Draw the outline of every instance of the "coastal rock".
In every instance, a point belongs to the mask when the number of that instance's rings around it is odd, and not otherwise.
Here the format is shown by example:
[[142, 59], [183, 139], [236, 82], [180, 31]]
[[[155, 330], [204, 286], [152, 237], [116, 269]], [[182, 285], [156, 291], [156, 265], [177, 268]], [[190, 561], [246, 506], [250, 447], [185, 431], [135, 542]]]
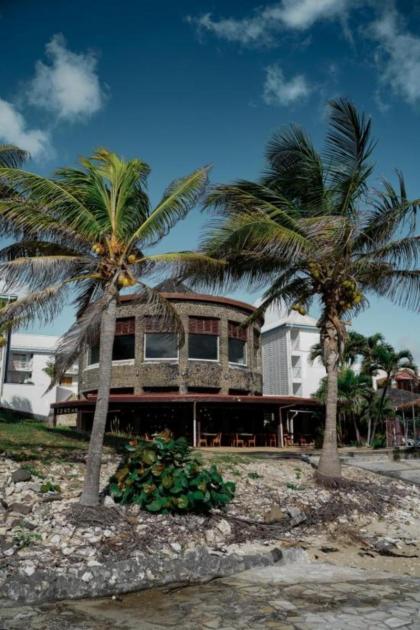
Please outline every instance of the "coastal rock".
[[23, 468], [20, 468], [13, 472], [11, 476], [13, 483], [17, 483], [30, 481], [32, 477], [31, 473], [27, 470]]

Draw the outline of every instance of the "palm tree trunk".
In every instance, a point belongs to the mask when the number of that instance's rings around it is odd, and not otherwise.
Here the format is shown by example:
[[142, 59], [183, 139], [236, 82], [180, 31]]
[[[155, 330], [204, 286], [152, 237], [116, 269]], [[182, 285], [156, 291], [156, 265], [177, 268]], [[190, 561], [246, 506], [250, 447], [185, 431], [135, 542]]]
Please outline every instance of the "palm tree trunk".
[[322, 450], [317, 473], [318, 477], [323, 478], [339, 478], [341, 475], [341, 467], [338, 454], [337, 445], [337, 408], [338, 386], [337, 382], [338, 374], [338, 360], [339, 356], [338, 347], [338, 336], [337, 331], [331, 322], [327, 322], [323, 331], [321, 343], [323, 344], [327, 378], [326, 416]]
[[369, 446], [373, 442], [378, 424], [382, 419], [384, 403], [387, 392], [389, 386], [389, 382], [390, 376], [387, 375], [387, 377], [383, 388], [379, 405], [378, 413], [374, 420], [372, 432], [370, 437]]
[[85, 478], [80, 503], [85, 506], [97, 506], [99, 502], [100, 473], [103, 445], [109, 402], [109, 395], [111, 383], [112, 367], [112, 357], [116, 323], [116, 298], [114, 297], [108, 305], [102, 316], [100, 343], [99, 370], [99, 385], [93, 423], [88, 451]]

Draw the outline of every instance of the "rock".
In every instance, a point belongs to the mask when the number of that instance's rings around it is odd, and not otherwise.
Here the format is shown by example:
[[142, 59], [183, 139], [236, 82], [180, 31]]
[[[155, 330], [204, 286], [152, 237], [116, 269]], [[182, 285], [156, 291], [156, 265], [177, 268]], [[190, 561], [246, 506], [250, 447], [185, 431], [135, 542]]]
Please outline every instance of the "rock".
[[12, 513], [13, 512], [21, 514], [26, 515], [32, 512], [32, 505], [30, 505], [22, 503], [15, 502], [11, 504], [10, 503], [9, 509]]
[[295, 527], [300, 524], [304, 522], [307, 518], [304, 512], [298, 508], [294, 507], [291, 507], [286, 510], [290, 519], [290, 526]]
[[83, 581], [87, 583], [88, 582], [89, 582], [93, 579], [93, 575], [92, 573], [87, 571], [87, 572], [84, 573], [81, 578], [82, 580]]
[[229, 536], [232, 532], [232, 528], [230, 524], [227, 520], [223, 519], [217, 523], [216, 527], [219, 532], [225, 537]]
[[108, 495], [106, 495], [104, 501], [104, 506], [107, 507], [114, 507], [115, 505], [115, 503], [112, 497]]
[[286, 515], [284, 511], [280, 509], [280, 507], [276, 505], [273, 505], [269, 511], [265, 513], [263, 519], [266, 524], [278, 523], [279, 522], [283, 521], [286, 517]]
[[33, 564], [29, 564], [23, 567], [23, 572], [28, 576], [30, 576], [34, 574], [35, 572], [35, 567]]
[[182, 547], [180, 543], [175, 542], [170, 544], [171, 548], [177, 553], [180, 553], [182, 549]]
[[15, 483], [30, 481], [32, 477], [31, 473], [27, 470], [23, 468], [20, 468], [13, 472], [11, 477], [14, 484]]

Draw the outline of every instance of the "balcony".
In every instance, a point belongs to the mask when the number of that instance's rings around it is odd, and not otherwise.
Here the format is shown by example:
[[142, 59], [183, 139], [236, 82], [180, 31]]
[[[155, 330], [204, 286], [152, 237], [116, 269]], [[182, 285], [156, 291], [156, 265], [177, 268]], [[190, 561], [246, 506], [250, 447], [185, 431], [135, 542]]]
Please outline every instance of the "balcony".
[[11, 360], [9, 369], [12, 371], [20, 371], [31, 372], [32, 370], [32, 360], [28, 361], [22, 360]]
[[300, 380], [302, 377], [302, 370], [301, 366], [296, 366], [292, 367], [292, 376], [293, 380]]

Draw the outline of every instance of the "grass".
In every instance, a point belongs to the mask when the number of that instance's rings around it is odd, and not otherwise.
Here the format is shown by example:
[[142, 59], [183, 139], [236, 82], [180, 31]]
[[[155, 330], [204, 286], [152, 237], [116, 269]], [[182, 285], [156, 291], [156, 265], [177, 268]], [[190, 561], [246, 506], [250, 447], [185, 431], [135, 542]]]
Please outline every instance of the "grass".
[[[44, 462], [59, 461], [79, 461], [83, 460], [87, 450], [89, 437], [70, 428], [66, 427], [49, 428], [44, 422], [29, 419], [1, 410], [0, 415], [0, 452], [6, 456], [17, 461], [40, 461]], [[117, 451], [121, 450], [127, 439], [106, 436], [105, 444]]]

